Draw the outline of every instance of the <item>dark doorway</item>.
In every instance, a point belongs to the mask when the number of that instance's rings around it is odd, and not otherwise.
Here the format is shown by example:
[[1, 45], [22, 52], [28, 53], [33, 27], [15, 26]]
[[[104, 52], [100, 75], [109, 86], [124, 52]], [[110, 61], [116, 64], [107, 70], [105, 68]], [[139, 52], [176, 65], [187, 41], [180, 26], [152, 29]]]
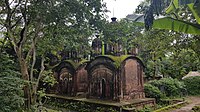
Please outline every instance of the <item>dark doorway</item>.
[[72, 93], [72, 87], [73, 89], [72, 80], [72, 75], [69, 73], [68, 72], [68, 76], [67, 79], [68, 77], [67, 84], [67, 89], [66, 87], [67, 91], [67, 95], [70, 95], [71, 97]]
[[101, 81], [101, 97], [103, 100], [106, 96], [106, 80], [103, 78]]
[[59, 78], [60, 88], [60, 92], [61, 94], [70, 95], [71, 97], [72, 93], [73, 84], [72, 81], [72, 74], [68, 72], [66, 68], [64, 68], [64, 70], [63, 68]]

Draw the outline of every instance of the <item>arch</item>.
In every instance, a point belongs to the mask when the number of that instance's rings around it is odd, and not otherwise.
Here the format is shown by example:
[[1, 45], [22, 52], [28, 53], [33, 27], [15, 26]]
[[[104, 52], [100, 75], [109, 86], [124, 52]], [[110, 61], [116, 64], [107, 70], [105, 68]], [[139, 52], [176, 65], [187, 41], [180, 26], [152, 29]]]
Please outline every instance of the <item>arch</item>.
[[138, 98], [143, 97], [143, 92], [141, 91], [143, 88], [143, 68], [144, 66], [142, 62], [139, 58], [132, 56], [127, 57], [124, 61], [123, 61], [121, 65], [123, 78], [124, 78], [123, 81], [124, 82], [122, 86], [123, 86], [123, 90], [124, 98], [127, 99], [134, 98]]
[[76, 72], [75, 67], [74, 69], [74, 65], [73, 65], [71, 60], [67, 60], [63, 61], [58, 65], [54, 68], [55, 72], [58, 74], [57, 77], [58, 85], [59, 89], [58, 87], [59, 94], [63, 94], [68, 95], [70, 96], [74, 94], [73, 91], [74, 93], [74, 76]]
[[60, 88], [60, 93], [63, 94], [72, 95], [73, 85], [73, 76], [69, 71], [67, 68], [62, 68], [59, 74], [58, 80]]
[[115, 61], [109, 57], [107, 56], [97, 56], [96, 58], [92, 60], [87, 64], [86, 69], [88, 72], [89, 73], [90, 73], [92, 69], [96, 66], [101, 65], [103, 65], [110, 69], [114, 71], [117, 69], [114, 64]]
[[92, 69], [90, 75], [89, 80], [89, 93], [91, 97], [99, 98], [104, 99], [113, 99], [114, 94], [113, 90], [114, 92], [114, 85], [113, 87], [114, 82], [114, 78], [115, 74], [112, 70], [108, 68], [103, 65], [99, 65]]
[[128, 56], [122, 61], [121, 66], [123, 66], [123, 62], [124, 63], [129, 59], [133, 59], [137, 60], [145, 69], [145, 66], [141, 59], [135, 56], [130, 55]]
[[63, 61], [53, 69], [55, 69], [55, 72], [60, 73], [62, 68], [66, 68], [69, 69], [71, 74], [74, 74], [75, 72], [75, 68], [71, 61], [72, 60], [67, 60]]

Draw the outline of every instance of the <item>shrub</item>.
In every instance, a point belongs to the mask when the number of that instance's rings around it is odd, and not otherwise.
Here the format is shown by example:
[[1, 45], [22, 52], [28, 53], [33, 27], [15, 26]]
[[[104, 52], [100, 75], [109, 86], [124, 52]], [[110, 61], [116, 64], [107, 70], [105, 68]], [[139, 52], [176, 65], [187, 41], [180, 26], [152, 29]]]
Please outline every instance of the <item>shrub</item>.
[[165, 93], [167, 97], [174, 97], [183, 95], [183, 93], [185, 90], [185, 84], [182, 82], [176, 79], [170, 78], [164, 78], [160, 80], [156, 80], [149, 82], [151, 85], [158, 87], [161, 92]]
[[187, 90], [189, 95], [200, 95], [200, 76], [196, 76], [194, 77], [189, 77], [184, 79], [183, 81], [186, 86]]
[[0, 55], [0, 89], [0, 112], [11, 112], [20, 111], [22, 107], [23, 103], [23, 99], [22, 97], [23, 93], [22, 89], [23, 85], [23, 81], [18, 77], [20, 75], [19, 72], [18, 73], [16, 69], [15, 71], [14, 63], [10, 58], [9, 56], [3, 53], [1, 54]]
[[155, 101], [160, 101], [160, 99], [165, 97], [165, 95], [161, 93], [161, 91], [157, 88], [159, 87], [156, 87], [150, 84], [145, 84], [144, 86], [145, 96], [149, 98], [154, 98], [157, 100]]
[[191, 109], [195, 112], [200, 112], [200, 106], [195, 106]]
[[154, 110], [150, 107], [144, 107], [144, 108], [138, 111], [139, 112], [152, 112]]

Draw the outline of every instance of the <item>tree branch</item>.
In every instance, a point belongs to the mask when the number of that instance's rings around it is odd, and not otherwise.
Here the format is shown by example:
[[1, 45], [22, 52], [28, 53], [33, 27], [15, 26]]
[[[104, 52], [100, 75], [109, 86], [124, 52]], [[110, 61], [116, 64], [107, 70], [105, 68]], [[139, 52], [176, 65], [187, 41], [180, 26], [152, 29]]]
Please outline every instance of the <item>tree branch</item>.
[[[32, 42], [32, 49], [33, 55], [32, 56], [33, 58], [31, 66], [30, 77], [31, 82], [33, 82], [33, 74], [34, 68], [36, 61], [36, 53], [35, 42]], [[34, 41], [34, 40], [33, 39], [33, 41]]]
[[40, 78], [41, 78], [43, 73], [45, 69], [44, 63], [45, 59], [44, 56], [42, 56], [41, 65], [39, 76], [38, 76], [35, 88], [35, 94], [36, 92], [39, 84]]
[[28, 0], [26, 0], [24, 6], [24, 10], [23, 12], [21, 8], [22, 16], [24, 20], [25, 25], [24, 26], [20, 33], [20, 41], [18, 43], [18, 47], [21, 48], [23, 44], [26, 40], [28, 28], [29, 22], [27, 19], [27, 14], [26, 16], [27, 10], [26, 12], [27, 8], [27, 4]]
[[6, 10], [7, 14], [6, 21], [5, 20], [5, 25], [10, 31], [11, 29], [10, 30], [11, 22], [11, 9], [9, 3], [9, 1], [7, 0], [5, 0], [6, 9], [7, 11]]
[[16, 23], [12, 25], [11, 28], [11, 29], [15, 27], [16, 25], [17, 27], [17, 24], [21, 21], [22, 17], [22, 16], [15, 22]]
[[[23, 0], [18, 0], [18, 4], [14, 7], [11, 13], [12, 15], [14, 13], [21, 2]], [[13, 1], [14, 1], [15, 0], [13, 0]]]
[[39, 34], [41, 27], [41, 26], [40, 22], [37, 22], [36, 27], [36, 29], [34, 37], [32, 43], [32, 45], [27, 55], [26, 54], [26, 58], [27, 60], [31, 52], [33, 52], [32, 59], [33, 59], [31, 67], [30, 77], [31, 79], [31, 83], [33, 80], [33, 73], [36, 60], [36, 46], [35, 48], [37, 41], [37, 40], [39, 36], [38, 34]]
[[39, 35], [38, 35], [41, 29], [41, 27], [40, 22], [37, 22], [36, 27], [35, 35], [33, 39], [33, 41], [31, 47], [28, 52], [26, 56], [26, 60], [28, 60], [31, 53], [33, 49], [33, 47], [34, 49], [37, 42]]

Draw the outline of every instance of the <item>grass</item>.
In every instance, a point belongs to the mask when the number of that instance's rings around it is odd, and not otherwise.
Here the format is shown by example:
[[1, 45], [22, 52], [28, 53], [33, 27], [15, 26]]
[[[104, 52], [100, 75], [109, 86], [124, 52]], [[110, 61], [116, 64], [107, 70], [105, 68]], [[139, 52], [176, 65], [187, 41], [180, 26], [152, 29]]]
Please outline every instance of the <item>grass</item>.
[[185, 101], [184, 101], [182, 102], [181, 102], [174, 104], [166, 106], [162, 108], [158, 109], [152, 112], [168, 112], [169, 110], [176, 109], [180, 108], [185, 105], [189, 103]]

